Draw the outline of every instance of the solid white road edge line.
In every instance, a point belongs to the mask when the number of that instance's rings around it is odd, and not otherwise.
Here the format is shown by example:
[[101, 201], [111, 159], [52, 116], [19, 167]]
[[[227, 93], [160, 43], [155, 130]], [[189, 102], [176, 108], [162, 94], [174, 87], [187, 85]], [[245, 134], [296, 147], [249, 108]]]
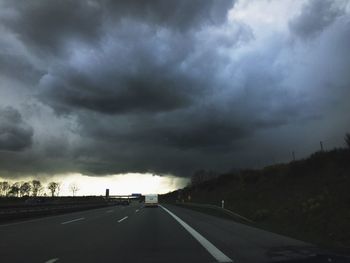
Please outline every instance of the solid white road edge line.
[[75, 219], [68, 221], [66, 221], [61, 223], [62, 225], [67, 224], [78, 221], [86, 219], [83, 217], [80, 218]]
[[174, 214], [166, 208], [161, 205], [159, 205], [160, 207], [168, 213], [182, 226], [203, 246], [218, 262], [233, 262], [233, 260], [228, 257], [205, 238], [181, 219]]
[[59, 258], [55, 258], [51, 259], [45, 262], [46, 263], [53, 263], [59, 260], [57, 259]]
[[127, 216], [125, 216], [125, 217], [119, 220], [118, 219], [118, 223], [122, 222], [123, 221], [129, 217]]

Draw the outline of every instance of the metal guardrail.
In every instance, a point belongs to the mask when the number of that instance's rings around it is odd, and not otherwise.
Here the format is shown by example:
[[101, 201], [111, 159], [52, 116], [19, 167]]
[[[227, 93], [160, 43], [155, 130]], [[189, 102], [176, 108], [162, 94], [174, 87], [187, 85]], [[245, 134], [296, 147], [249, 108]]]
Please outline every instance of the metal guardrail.
[[0, 204], [0, 212], [1, 210], [12, 209], [30, 208], [43, 207], [54, 207], [66, 205], [65, 206], [73, 205], [77, 205], [96, 204], [100, 204], [107, 201], [103, 200], [94, 200], [92, 201], [78, 202], [74, 201], [57, 202], [55, 201], [47, 201], [35, 203], [24, 203], [24, 202], [16, 204]]
[[92, 204], [83, 204], [65, 205], [57, 206], [35, 207], [20, 208], [10, 209], [0, 209], [0, 220], [16, 219], [23, 218], [27, 218], [35, 216], [39, 216], [52, 215], [62, 213], [71, 212], [90, 209], [108, 206], [108, 204], [104, 203], [94, 203]]
[[51, 210], [64, 209], [74, 208], [85, 207], [93, 206], [106, 205], [102, 203], [96, 203], [94, 204], [71, 204], [55, 205], [51, 205], [43, 206], [45, 205], [37, 206], [27, 206], [12, 208], [0, 209], [0, 215], [5, 214], [13, 214], [23, 212], [43, 211]]

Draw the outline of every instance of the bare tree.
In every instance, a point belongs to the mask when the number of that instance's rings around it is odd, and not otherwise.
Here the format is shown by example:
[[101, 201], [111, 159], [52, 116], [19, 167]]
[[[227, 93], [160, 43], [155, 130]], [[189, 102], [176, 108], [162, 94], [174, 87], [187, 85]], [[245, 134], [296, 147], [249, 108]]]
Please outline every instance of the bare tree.
[[43, 188], [40, 181], [38, 180], [34, 180], [30, 183], [32, 183], [32, 193], [34, 197], [38, 196], [42, 190]]
[[345, 136], [345, 141], [348, 148], [350, 149], [350, 133], [347, 133]]
[[21, 184], [19, 189], [21, 197], [22, 196], [29, 196], [31, 190], [31, 186], [29, 182], [25, 182]]
[[53, 197], [58, 193], [57, 192], [59, 187], [59, 183], [55, 182], [51, 182], [49, 183], [47, 188], [50, 190], [52, 198]]
[[7, 196], [8, 192], [10, 188], [10, 184], [8, 182], [4, 181], [2, 182], [0, 182], [0, 195], [3, 196]]
[[3, 187], [3, 183], [5, 182], [0, 182], [0, 196], [3, 196], [4, 194]]
[[19, 195], [20, 190], [20, 186], [19, 182], [15, 182], [15, 183], [11, 185], [8, 193], [9, 195], [18, 197]]
[[75, 194], [79, 191], [79, 189], [76, 183], [71, 183], [69, 186], [69, 188], [72, 193], [72, 194], [74, 198]]

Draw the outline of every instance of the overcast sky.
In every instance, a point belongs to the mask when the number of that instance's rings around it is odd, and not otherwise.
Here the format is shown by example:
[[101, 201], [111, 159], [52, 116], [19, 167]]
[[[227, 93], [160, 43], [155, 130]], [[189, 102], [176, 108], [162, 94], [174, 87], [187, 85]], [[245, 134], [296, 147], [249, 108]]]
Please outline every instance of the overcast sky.
[[148, 1], [41, 0], [25, 1], [0, 0], [0, 176], [10, 178], [76, 173], [97, 176], [125, 173], [151, 173], [187, 177], [200, 168], [222, 171], [238, 168], [257, 167], [291, 159], [292, 150], [298, 159], [319, 149], [319, 141], [323, 141], [327, 149], [342, 146], [345, 133], [350, 131], [350, 5], [348, 0], [257, 0], [215, 1], [206, 0]]

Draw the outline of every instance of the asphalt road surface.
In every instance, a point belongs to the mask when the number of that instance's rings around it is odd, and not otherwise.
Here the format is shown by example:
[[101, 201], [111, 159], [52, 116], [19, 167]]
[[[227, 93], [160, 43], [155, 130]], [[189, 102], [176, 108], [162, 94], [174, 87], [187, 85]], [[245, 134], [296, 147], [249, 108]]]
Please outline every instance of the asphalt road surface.
[[[117, 206], [72, 213], [9, 224], [0, 224], [0, 262], [36, 262], [40, 263], [49, 262], [190, 262], [235, 262], [239, 263], [250, 262], [284, 262], [284, 260], [294, 260], [315, 254], [315, 248], [306, 243], [285, 237], [228, 220], [208, 215], [187, 209], [174, 206], [166, 205], [156, 208], [144, 208], [142, 204], [134, 203], [129, 206]], [[309, 262], [331, 262], [318, 260]]]

